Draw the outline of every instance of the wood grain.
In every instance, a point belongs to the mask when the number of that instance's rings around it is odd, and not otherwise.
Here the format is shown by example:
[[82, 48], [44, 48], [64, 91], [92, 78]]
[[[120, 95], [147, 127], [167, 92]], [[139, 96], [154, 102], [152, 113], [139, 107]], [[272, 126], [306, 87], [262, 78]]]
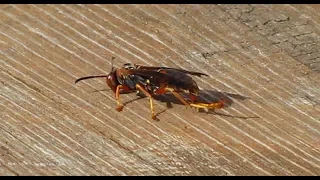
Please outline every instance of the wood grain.
[[[320, 21], [319, 5], [0, 5], [0, 175], [274, 175], [320, 175], [320, 78], [319, 39]], [[160, 121], [153, 121], [150, 117], [149, 104], [147, 98], [138, 98], [134, 93], [121, 95], [122, 101], [127, 102], [123, 112], [117, 112], [114, 96], [103, 79], [89, 80], [74, 84], [75, 79], [83, 76], [105, 74], [111, 70], [111, 56], [116, 57], [114, 64], [117, 68], [127, 62], [149, 65], [174, 67], [206, 73], [211, 77], [195, 78], [201, 90], [201, 98], [206, 101], [227, 100], [227, 107], [215, 112], [198, 112], [173, 102], [171, 109], [166, 106], [166, 99], [155, 101], [155, 107]]]

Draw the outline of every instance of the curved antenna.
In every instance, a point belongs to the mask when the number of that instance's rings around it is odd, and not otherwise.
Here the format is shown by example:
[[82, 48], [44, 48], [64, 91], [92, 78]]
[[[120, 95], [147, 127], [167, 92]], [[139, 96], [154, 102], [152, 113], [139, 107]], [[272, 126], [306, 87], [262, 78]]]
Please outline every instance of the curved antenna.
[[74, 82], [76, 83], [82, 80], [94, 78], [107, 77], [109, 76], [107, 75], [98, 75], [94, 76], [87, 76], [79, 78]]
[[113, 67], [115, 57], [112, 57], [111, 62], [111, 67], [112, 65], [111, 69], [111, 73], [114, 69], [114, 65]]
[[[94, 75], [92, 76], [87, 76], [79, 78], [74, 82], [76, 83], [82, 80], [94, 78], [107, 77], [110, 75]], [[111, 70], [112, 73], [114, 70], [113, 62], [114, 62], [115, 57], [112, 57], [111, 62], [111, 67], [112, 65]]]

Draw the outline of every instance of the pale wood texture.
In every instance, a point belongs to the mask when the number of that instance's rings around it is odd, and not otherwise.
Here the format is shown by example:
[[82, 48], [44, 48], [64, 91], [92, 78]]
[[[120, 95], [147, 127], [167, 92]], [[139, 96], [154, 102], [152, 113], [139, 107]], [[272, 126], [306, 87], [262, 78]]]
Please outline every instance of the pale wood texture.
[[[320, 19], [319, 5], [0, 5], [0, 175], [320, 175], [320, 77], [319, 41]], [[227, 100], [227, 108], [213, 112], [200, 112], [172, 102], [172, 108], [167, 108], [165, 101], [155, 101], [155, 107], [160, 121], [154, 121], [150, 118], [149, 101], [145, 98], [140, 99], [134, 94], [121, 95], [122, 102], [128, 102], [122, 112], [116, 112], [114, 95], [106, 85], [104, 79], [87, 80], [74, 84], [75, 79], [83, 76], [105, 74], [111, 70], [111, 56], [117, 57], [114, 63], [117, 68], [127, 62], [147, 65], [172, 67], [207, 73], [210, 77], [195, 78], [202, 92], [201, 99], [208, 101]]]

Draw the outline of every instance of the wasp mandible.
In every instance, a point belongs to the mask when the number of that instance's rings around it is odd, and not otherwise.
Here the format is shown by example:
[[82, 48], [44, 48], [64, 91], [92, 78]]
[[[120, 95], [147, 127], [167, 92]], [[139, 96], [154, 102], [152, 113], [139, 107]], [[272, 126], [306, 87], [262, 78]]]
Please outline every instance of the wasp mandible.
[[[214, 103], [203, 103], [197, 102], [197, 98], [199, 94], [199, 88], [197, 84], [189, 75], [197, 76], [199, 77], [204, 76], [208, 76], [207, 74], [180, 69], [165, 67], [143, 66], [136, 64], [126, 63], [120, 68], [115, 69], [113, 66], [113, 57], [112, 59], [112, 68], [110, 73], [106, 75], [99, 75], [87, 76], [79, 78], [74, 82], [76, 83], [82, 80], [93, 78], [100, 78], [105, 77], [107, 84], [115, 94], [115, 98], [117, 102], [117, 111], [122, 111], [124, 106], [120, 100], [120, 93], [141, 92], [149, 98], [152, 119], [156, 120], [156, 116], [154, 112], [153, 97], [155, 95], [161, 95], [167, 93], [171, 93], [180, 101], [185, 105], [199, 109], [209, 109], [222, 108], [224, 105], [224, 100]], [[182, 92], [189, 93], [190, 100], [185, 99], [181, 94]]]

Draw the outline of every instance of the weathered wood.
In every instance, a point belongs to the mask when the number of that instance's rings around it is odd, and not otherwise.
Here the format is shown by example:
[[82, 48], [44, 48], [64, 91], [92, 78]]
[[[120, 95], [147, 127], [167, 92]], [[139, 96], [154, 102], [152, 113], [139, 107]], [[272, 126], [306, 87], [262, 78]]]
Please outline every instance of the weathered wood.
[[[320, 20], [319, 5], [0, 5], [0, 175], [320, 175], [320, 79], [319, 40]], [[128, 102], [122, 112], [117, 112], [114, 96], [102, 79], [89, 80], [74, 84], [74, 80], [82, 76], [103, 74], [111, 71], [111, 56], [116, 57], [114, 64], [117, 68], [127, 62], [149, 65], [174, 67], [206, 73], [211, 77], [194, 77], [202, 91], [201, 98], [207, 101], [226, 100], [228, 107], [214, 112], [199, 112], [175, 103], [171, 109], [165, 104], [171, 96], [154, 101], [160, 122], [150, 119], [149, 101], [145, 98], [139, 99], [134, 93], [121, 95], [122, 102]]]

